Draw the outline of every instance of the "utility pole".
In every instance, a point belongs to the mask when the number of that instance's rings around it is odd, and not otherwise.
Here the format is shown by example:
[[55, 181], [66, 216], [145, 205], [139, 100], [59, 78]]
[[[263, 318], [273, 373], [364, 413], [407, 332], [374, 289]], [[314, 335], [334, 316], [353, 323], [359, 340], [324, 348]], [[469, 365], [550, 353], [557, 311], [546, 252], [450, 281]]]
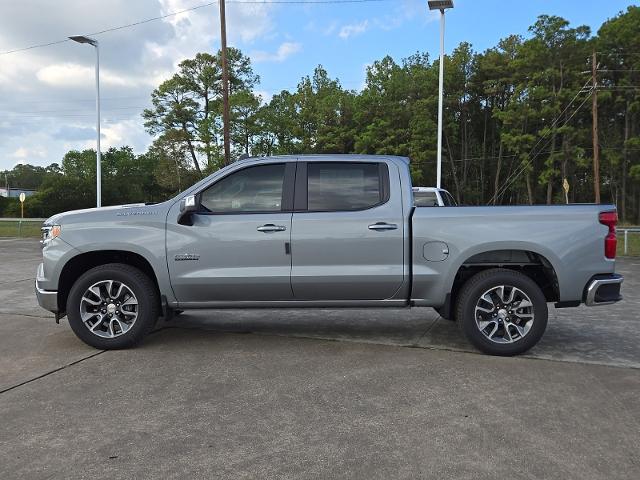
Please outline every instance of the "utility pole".
[[597, 72], [597, 63], [596, 52], [593, 50], [592, 57], [592, 122], [593, 158], [594, 180], [594, 185], [595, 203], [599, 204], [601, 200], [600, 197], [600, 186], [599, 163], [599, 150], [598, 127], [598, 110], [597, 87], [597, 80], [596, 76]]
[[229, 122], [230, 113], [229, 100], [229, 81], [227, 57], [226, 26], [225, 4], [225, 0], [219, 0], [221, 32], [221, 48], [222, 70], [223, 108], [223, 124], [224, 146], [224, 165], [230, 164], [230, 145]]

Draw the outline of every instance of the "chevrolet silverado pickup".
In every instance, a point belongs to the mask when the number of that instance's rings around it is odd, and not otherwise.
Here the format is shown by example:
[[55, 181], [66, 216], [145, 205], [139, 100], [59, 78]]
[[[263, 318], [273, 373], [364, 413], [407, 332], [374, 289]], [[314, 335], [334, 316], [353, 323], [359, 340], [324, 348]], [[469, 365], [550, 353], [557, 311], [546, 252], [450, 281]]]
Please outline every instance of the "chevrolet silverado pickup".
[[83, 342], [100, 349], [126, 348], [135, 345], [153, 328], [159, 318], [171, 318], [174, 313], [190, 309], [248, 308], [433, 307], [446, 319], [455, 320], [468, 341], [483, 352], [496, 355], [514, 355], [527, 351], [541, 339], [547, 324], [549, 302], [558, 307], [605, 305], [621, 300], [622, 277], [615, 273], [616, 231], [617, 214], [613, 205], [492, 206], [424, 208], [414, 205], [408, 158], [356, 155], [310, 155], [244, 159], [219, 170], [172, 199], [159, 204], [141, 204], [72, 211], [53, 216], [43, 224], [43, 262], [38, 266], [35, 288], [40, 305], [55, 314], [57, 320], [66, 315], [73, 331]]

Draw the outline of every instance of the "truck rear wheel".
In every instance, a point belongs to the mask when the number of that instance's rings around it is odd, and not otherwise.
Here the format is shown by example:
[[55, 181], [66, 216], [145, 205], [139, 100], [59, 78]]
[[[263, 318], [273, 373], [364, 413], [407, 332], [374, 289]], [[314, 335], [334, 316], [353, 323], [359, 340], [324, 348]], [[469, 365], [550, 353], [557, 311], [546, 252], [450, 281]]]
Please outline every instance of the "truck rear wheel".
[[467, 281], [462, 287], [456, 303], [456, 319], [465, 337], [479, 350], [492, 355], [510, 356], [523, 353], [533, 347], [542, 337], [547, 326], [548, 310], [544, 294], [535, 282], [525, 275], [517, 271], [496, 268], [480, 272]]
[[89, 345], [99, 349], [119, 349], [132, 347], [139, 343], [153, 327], [159, 314], [157, 289], [148, 276], [136, 268], [123, 264], [112, 263], [96, 267], [83, 274], [72, 286], [67, 302], [67, 314], [71, 328], [78, 337]]

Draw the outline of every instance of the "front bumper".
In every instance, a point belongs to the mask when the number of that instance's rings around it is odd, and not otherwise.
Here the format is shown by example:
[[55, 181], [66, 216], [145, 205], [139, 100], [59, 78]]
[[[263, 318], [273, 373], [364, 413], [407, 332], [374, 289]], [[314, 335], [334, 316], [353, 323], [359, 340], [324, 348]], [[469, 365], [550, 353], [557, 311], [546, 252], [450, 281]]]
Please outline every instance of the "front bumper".
[[584, 302], [587, 306], [606, 305], [615, 303], [619, 301], [623, 298], [620, 292], [621, 285], [624, 279], [620, 274], [606, 274], [604, 275], [597, 275], [592, 278], [585, 288]]
[[36, 297], [40, 306], [46, 310], [55, 313], [59, 313], [58, 302], [58, 291], [52, 291], [41, 288], [39, 281], [40, 278], [43, 278], [43, 264], [41, 263], [38, 267], [35, 283], [35, 289]]

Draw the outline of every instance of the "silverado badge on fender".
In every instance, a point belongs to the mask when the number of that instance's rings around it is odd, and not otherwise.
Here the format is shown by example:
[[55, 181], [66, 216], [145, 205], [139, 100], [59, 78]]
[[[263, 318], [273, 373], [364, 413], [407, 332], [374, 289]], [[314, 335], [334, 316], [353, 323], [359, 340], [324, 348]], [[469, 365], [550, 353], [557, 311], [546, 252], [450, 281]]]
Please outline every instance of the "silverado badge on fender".
[[175, 261], [198, 261], [200, 257], [200, 255], [196, 254], [178, 254], [176, 255], [175, 256]]

